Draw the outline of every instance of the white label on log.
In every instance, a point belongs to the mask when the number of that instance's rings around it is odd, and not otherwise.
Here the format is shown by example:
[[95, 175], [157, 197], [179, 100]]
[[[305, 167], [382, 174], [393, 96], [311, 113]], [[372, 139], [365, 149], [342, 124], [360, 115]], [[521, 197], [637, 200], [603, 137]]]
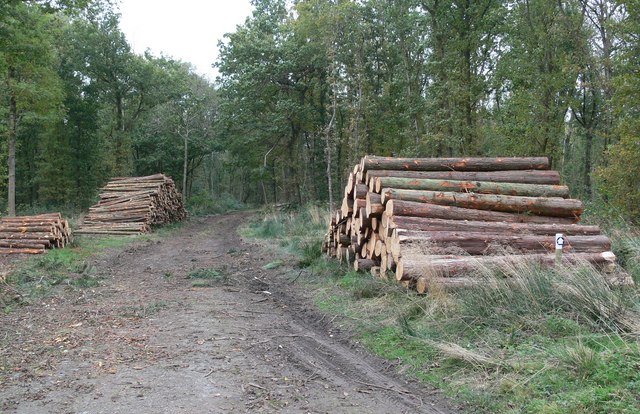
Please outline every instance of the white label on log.
[[564, 235], [562, 233], [558, 233], [555, 237], [555, 242], [556, 250], [562, 250], [566, 240], [565, 239]]

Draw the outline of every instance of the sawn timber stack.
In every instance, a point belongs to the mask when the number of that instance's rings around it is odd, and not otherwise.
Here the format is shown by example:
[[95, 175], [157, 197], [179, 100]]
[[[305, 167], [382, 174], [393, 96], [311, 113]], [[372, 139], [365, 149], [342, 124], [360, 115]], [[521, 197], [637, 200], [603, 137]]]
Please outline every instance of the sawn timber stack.
[[[324, 252], [343, 261], [351, 262], [356, 270], [366, 270], [385, 278], [391, 270], [399, 282], [416, 287], [421, 294], [435, 284], [453, 287], [474, 285], [477, 281], [470, 276], [480, 267], [512, 268], [522, 262], [533, 262], [545, 266], [555, 266], [555, 234], [562, 233], [566, 239], [562, 262], [568, 264], [588, 262], [610, 273], [615, 265], [615, 256], [611, 251], [611, 242], [596, 226], [578, 225], [583, 209], [582, 201], [569, 198], [569, 188], [560, 184], [560, 174], [549, 169], [549, 159], [541, 157], [517, 158], [397, 158], [365, 156], [349, 175], [341, 207], [332, 218], [323, 248]], [[633, 281], [624, 277], [614, 282], [627, 284]]]
[[3, 217], [0, 221], [0, 254], [39, 254], [44, 253], [46, 249], [62, 248], [71, 241], [71, 230], [67, 220], [63, 219], [60, 213], [50, 213], [33, 216]]
[[90, 209], [77, 233], [82, 234], [100, 234], [127, 235], [145, 233], [151, 231], [152, 226], [166, 224], [183, 220], [187, 214], [183, 204], [181, 195], [177, 192], [174, 181], [162, 174], [143, 177], [136, 177], [114, 178], [103, 187], [100, 194], [100, 201]]

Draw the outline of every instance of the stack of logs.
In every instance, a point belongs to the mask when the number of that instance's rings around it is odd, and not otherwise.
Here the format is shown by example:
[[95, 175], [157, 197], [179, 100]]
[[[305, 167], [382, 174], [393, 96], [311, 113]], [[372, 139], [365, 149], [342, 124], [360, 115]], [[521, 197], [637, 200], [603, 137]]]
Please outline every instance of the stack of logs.
[[33, 216], [7, 217], [0, 218], [0, 254], [37, 254], [44, 253], [45, 249], [62, 248], [71, 241], [71, 231], [67, 220], [63, 219], [60, 213], [52, 213]]
[[583, 208], [581, 201], [569, 198], [569, 189], [560, 183], [559, 172], [549, 170], [548, 158], [431, 158], [415, 159], [365, 156], [349, 175], [341, 207], [332, 218], [323, 251], [343, 261], [352, 262], [356, 270], [366, 270], [385, 278], [393, 271], [397, 280], [424, 293], [430, 285], [447, 286], [465, 286], [476, 283], [469, 275], [482, 266], [513, 268], [523, 261], [532, 261], [544, 265], [556, 264], [555, 247], [555, 234], [565, 234], [563, 261], [570, 263], [587, 261], [610, 272], [615, 265], [615, 256], [611, 251], [611, 240], [600, 233], [598, 226], [578, 225]]
[[176, 189], [174, 181], [162, 174], [150, 175], [152, 176], [140, 177], [114, 178], [101, 190], [99, 202], [89, 209], [77, 234], [99, 234], [132, 235], [144, 233], [151, 231], [151, 226], [171, 223], [185, 219], [187, 215], [181, 196]]

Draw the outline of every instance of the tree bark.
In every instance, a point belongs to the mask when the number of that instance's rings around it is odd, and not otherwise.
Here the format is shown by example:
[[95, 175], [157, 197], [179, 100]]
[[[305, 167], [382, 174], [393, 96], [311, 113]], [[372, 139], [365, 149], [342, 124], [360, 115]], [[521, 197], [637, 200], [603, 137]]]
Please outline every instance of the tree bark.
[[16, 146], [18, 123], [18, 119], [17, 100], [14, 92], [12, 83], [16, 81], [16, 69], [10, 66], [8, 70], [8, 75], [7, 82], [10, 95], [9, 99], [8, 130], [8, 216], [12, 217], [16, 215], [16, 202], [15, 198], [16, 182], [16, 173], [15, 169], [16, 157]]
[[461, 192], [485, 194], [539, 197], [556, 197], [565, 198], [569, 196], [569, 190], [567, 186], [561, 185], [553, 186], [549, 185], [504, 183], [494, 182], [470, 181], [462, 181], [427, 179], [422, 179], [391, 177], [378, 177], [374, 179], [375, 185], [375, 192], [380, 193], [383, 188], [456, 192]]
[[356, 259], [354, 262], [354, 269], [357, 271], [370, 271], [372, 267], [376, 266], [376, 262], [370, 259], [365, 259], [359, 258], [361, 259]]
[[369, 192], [366, 197], [366, 214], [368, 218], [377, 217], [381, 216], [384, 211], [384, 207], [382, 203], [380, 194]]
[[413, 231], [448, 231], [479, 232], [513, 234], [521, 234], [554, 235], [558, 233], [562, 233], [566, 235], [597, 235], [601, 232], [599, 226], [568, 224], [546, 224], [512, 223], [458, 220], [450, 220], [429, 218], [400, 216], [396, 216], [387, 221], [383, 219], [384, 227], [389, 231], [396, 228], [399, 229]]
[[492, 171], [515, 170], [545, 170], [549, 168], [549, 161], [546, 157], [528, 158], [403, 158], [385, 157], [365, 156], [361, 162], [361, 170], [365, 172], [371, 170], [394, 170], [417, 171]]
[[523, 170], [501, 171], [482, 172], [464, 171], [414, 171], [392, 170], [368, 170], [365, 175], [365, 182], [368, 183], [374, 177], [394, 177], [426, 179], [461, 180], [518, 183], [527, 184], [560, 185], [560, 176], [559, 172], [551, 170]]
[[[400, 258], [403, 250], [416, 243], [428, 243], [435, 251], [442, 248], [453, 247], [459, 248], [471, 255], [477, 255], [494, 254], [502, 252], [507, 252], [517, 254], [555, 252], [555, 235], [513, 235], [492, 233], [439, 231], [433, 232], [404, 232], [396, 230], [389, 244], [394, 258]], [[581, 252], [579, 253], [596, 253], [611, 250], [611, 241], [608, 237], [601, 235], [592, 236], [565, 236], [566, 242], [563, 248], [564, 253]]]
[[187, 125], [185, 132], [183, 136], [184, 144], [183, 165], [182, 196], [182, 200], [183, 204], [186, 204], [187, 190], [187, 184], [188, 162], [188, 148], [189, 130]]
[[581, 201], [576, 199], [546, 198], [476, 194], [412, 190], [405, 190], [385, 189], [382, 193], [382, 203], [384, 204], [389, 200], [401, 200], [427, 203], [481, 210], [487, 210], [501, 212], [527, 214], [536, 214], [541, 216], [579, 218], [583, 210], [583, 205]]
[[422, 294], [439, 289], [443, 289], [447, 290], [471, 287], [483, 282], [482, 280], [468, 277], [419, 277], [416, 281], [416, 289], [419, 294]]
[[460, 220], [487, 221], [498, 222], [521, 223], [560, 224], [572, 224], [578, 221], [576, 218], [540, 216], [527, 214], [520, 214], [491, 211], [441, 205], [435, 204], [398, 200], [389, 200], [386, 204], [385, 211], [388, 216], [408, 216]]

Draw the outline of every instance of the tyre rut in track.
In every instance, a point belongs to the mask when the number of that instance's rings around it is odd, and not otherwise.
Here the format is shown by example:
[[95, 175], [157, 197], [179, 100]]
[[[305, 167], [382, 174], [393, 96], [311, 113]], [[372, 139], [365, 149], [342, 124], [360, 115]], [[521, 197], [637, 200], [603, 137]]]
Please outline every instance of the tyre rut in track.
[[[433, 389], [402, 379], [386, 368], [385, 362], [370, 355], [349, 340], [349, 335], [334, 327], [283, 274], [290, 259], [254, 243], [241, 241], [236, 229], [250, 217], [247, 212], [193, 219], [182, 228], [159, 240], [143, 242], [113, 252], [91, 264], [102, 278], [101, 287], [88, 291], [64, 291], [52, 298], [1, 317], [0, 323], [17, 338], [8, 351], [13, 372], [0, 386], [0, 411], [23, 413], [55, 412], [126, 413], [256, 412], [367, 413], [405, 412], [410, 413], [449, 413], [455, 411]], [[214, 269], [225, 277], [223, 282], [195, 288], [188, 276], [199, 269]], [[50, 345], [25, 353], [27, 339]], [[269, 270], [264, 266], [276, 258], [282, 259], [286, 267]]]

